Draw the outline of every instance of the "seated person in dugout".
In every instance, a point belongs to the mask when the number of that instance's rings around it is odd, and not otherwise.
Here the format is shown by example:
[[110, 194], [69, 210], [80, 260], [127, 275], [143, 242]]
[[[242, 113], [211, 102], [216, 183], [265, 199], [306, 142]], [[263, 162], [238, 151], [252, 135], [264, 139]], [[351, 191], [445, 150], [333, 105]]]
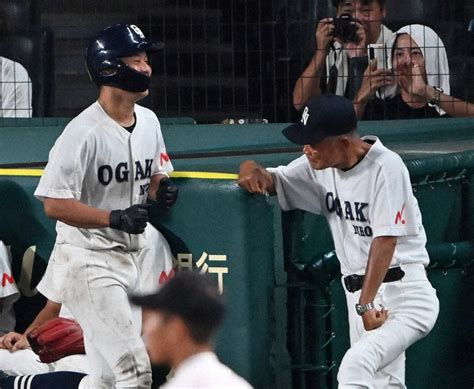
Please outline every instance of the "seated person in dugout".
[[2, 278], [2, 282], [0, 285], [0, 349], [2, 349], [2, 341], [5, 335], [6, 334], [14, 329], [16, 320], [15, 319], [15, 315], [13, 307], [14, 302], [18, 300], [20, 296], [19, 290], [13, 277], [11, 263], [11, 257], [5, 244], [0, 239], [0, 275]]
[[[396, 33], [392, 42], [387, 44], [387, 51], [391, 65], [391, 69], [378, 69], [375, 61], [371, 62], [364, 73], [362, 85], [353, 101], [358, 119], [367, 120], [429, 118], [444, 116], [458, 117], [474, 115], [474, 104], [469, 103], [450, 96], [449, 67], [445, 47], [440, 37], [429, 27], [415, 24], [402, 27]], [[383, 96], [385, 88], [395, 84], [399, 90], [394, 97], [382, 99], [375, 96], [376, 92]]]
[[[355, 96], [361, 84], [363, 72], [367, 66], [367, 45], [375, 43], [383, 44], [393, 37], [393, 32], [381, 23], [386, 16], [386, 0], [331, 0], [336, 10], [337, 18], [324, 18], [318, 24], [315, 35], [316, 41], [316, 49], [308, 65], [296, 82], [293, 93], [293, 103], [296, 110], [301, 110], [310, 98], [328, 92], [347, 97], [351, 99]], [[339, 24], [344, 18], [348, 23]]]
[[[66, 307], [60, 304], [48, 299], [46, 304], [25, 332], [21, 334], [13, 331], [6, 334], [0, 338], [0, 371], [10, 375], [31, 375], [45, 373], [55, 371], [74, 371], [83, 373], [87, 373], [89, 369], [87, 360], [85, 355], [70, 355], [50, 363], [42, 363], [31, 348], [27, 336], [32, 331], [49, 320], [58, 316], [68, 318], [73, 318], [72, 314], [68, 311]], [[3, 388], [1, 381], [0, 382], [0, 388]]]

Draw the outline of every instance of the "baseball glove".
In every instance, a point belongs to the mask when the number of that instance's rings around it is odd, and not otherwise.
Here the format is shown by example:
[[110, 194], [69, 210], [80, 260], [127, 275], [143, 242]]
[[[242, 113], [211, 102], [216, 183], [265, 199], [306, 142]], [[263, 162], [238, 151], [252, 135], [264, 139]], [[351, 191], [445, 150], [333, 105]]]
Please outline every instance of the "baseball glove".
[[42, 325], [38, 327], [28, 334], [27, 338], [33, 351], [39, 356], [41, 362], [46, 363], [54, 362], [66, 356], [76, 354], [85, 354], [84, 342], [82, 329], [76, 321], [69, 319], [58, 317], [46, 322]]

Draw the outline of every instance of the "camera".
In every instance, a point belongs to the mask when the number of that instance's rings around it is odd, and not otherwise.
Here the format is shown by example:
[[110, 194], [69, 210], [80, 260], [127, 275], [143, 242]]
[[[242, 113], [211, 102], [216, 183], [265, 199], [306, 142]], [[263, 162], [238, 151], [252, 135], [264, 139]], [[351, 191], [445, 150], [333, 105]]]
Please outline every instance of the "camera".
[[349, 14], [343, 13], [338, 17], [334, 18], [333, 23], [335, 28], [334, 31], [334, 36], [340, 39], [344, 42], [356, 42], [356, 34], [357, 28], [355, 24], [355, 19]]

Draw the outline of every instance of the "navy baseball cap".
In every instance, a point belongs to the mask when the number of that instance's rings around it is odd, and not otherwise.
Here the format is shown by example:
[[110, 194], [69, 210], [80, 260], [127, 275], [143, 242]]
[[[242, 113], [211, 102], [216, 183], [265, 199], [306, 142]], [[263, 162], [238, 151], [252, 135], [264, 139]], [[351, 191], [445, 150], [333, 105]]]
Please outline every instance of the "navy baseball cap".
[[173, 277], [154, 293], [146, 295], [133, 295], [129, 298], [134, 304], [148, 309], [161, 311], [178, 316], [190, 323], [198, 321], [204, 322], [209, 321], [208, 325], [211, 326], [215, 323], [219, 323], [222, 319], [225, 309], [223, 298], [220, 294], [218, 289], [217, 282], [207, 274], [202, 274], [191, 271], [181, 271], [176, 273]]
[[309, 144], [314, 145], [331, 136], [336, 136], [348, 133], [357, 128], [357, 120], [352, 101], [341, 96], [330, 94], [326, 94], [311, 99], [304, 109], [300, 120], [289, 126], [282, 131], [283, 135], [293, 143], [301, 145]]

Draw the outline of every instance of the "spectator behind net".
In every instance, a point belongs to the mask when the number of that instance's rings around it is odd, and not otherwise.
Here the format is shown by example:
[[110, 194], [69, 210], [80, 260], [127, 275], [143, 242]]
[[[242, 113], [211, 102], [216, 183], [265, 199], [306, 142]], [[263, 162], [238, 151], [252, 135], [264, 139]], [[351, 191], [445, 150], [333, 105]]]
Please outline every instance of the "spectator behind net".
[[[388, 43], [394, 77], [384, 70], [377, 70], [375, 62], [370, 64], [364, 73], [364, 79], [361, 87], [357, 95], [354, 99], [354, 106], [358, 117], [367, 120], [425, 118], [434, 118], [447, 115], [453, 117], [474, 115], [474, 105], [450, 96], [449, 67], [445, 47], [440, 37], [430, 28], [426, 26], [416, 24], [402, 27], [397, 31], [393, 41]], [[374, 96], [379, 89], [394, 83], [398, 86], [398, 92], [395, 97], [383, 100]]]
[[333, 0], [332, 3], [336, 9], [337, 18], [325, 18], [320, 21], [315, 32], [316, 44], [316, 49], [309, 63], [297, 81], [293, 91], [293, 103], [296, 110], [301, 110], [310, 98], [328, 92], [347, 97], [351, 99], [355, 96], [362, 82], [363, 73], [367, 66], [367, 45], [373, 43], [381, 44], [390, 39], [393, 33], [383, 25], [382, 21], [386, 14], [385, 0]]

